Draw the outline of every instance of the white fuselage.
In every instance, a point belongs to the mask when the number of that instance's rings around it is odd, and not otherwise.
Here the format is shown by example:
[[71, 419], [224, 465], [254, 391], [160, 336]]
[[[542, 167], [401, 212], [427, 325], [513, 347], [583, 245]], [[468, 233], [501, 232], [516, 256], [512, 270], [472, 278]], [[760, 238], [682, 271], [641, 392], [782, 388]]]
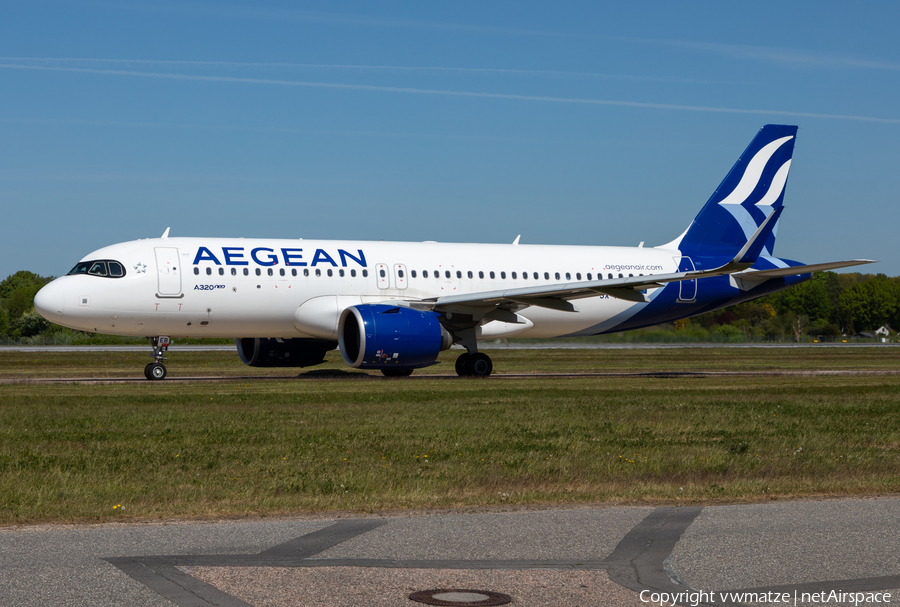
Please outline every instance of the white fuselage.
[[[41, 309], [50, 320], [71, 328], [100, 333], [137, 336], [210, 337], [336, 338], [339, 312], [354, 304], [399, 300], [406, 301], [544, 285], [572, 284], [593, 279], [670, 273], [677, 271], [678, 250], [647, 248], [526, 245], [199, 238], [166, 238], [134, 241], [102, 248], [85, 257], [83, 261], [103, 260], [120, 262], [126, 275], [114, 278], [85, 274], [62, 276], [42, 291]], [[479, 339], [509, 336], [552, 337], [577, 333], [612, 318], [631, 307], [644, 305], [603, 295], [577, 300], [577, 313], [532, 306], [517, 312], [525, 323], [488, 322], [478, 329]]]

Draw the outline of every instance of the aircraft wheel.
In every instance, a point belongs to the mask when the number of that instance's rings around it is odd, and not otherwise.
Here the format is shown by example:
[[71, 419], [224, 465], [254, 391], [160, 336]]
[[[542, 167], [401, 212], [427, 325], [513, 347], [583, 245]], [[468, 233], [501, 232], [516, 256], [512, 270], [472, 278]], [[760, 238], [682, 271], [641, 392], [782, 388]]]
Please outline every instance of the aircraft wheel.
[[382, 374], [387, 377], [408, 377], [413, 373], [413, 369], [409, 368], [386, 368], [381, 370]]
[[468, 375], [476, 377], [488, 377], [492, 372], [492, 361], [488, 355], [479, 352], [470, 356], [466, 364]]
[[460, 355], [457, 359], [455, 365], [455, 370], [459, 377], [470, 375], [468, 368], [468, 361], [471, 355], [467, 352]]
[[161, 380], [165, 378], [167, 374], [166, 368], [163, 364], [159, 363], [150, 363], [145, 369], [145, 376], [150, 380]]

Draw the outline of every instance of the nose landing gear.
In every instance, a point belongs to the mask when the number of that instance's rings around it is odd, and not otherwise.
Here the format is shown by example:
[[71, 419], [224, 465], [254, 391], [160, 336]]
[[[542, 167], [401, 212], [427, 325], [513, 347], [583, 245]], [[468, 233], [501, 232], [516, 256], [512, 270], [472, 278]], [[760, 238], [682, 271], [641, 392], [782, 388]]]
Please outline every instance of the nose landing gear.
[[152, 356], [155, 360], [144, 368], [144, 376], [149, 380], [161, 380], [165, 378], [167, 374], [166, 366], [161, 362], [167, 358], [165, 354], [170, 343], [170, 338], [166, 336], [147, 337], [154, 349]]

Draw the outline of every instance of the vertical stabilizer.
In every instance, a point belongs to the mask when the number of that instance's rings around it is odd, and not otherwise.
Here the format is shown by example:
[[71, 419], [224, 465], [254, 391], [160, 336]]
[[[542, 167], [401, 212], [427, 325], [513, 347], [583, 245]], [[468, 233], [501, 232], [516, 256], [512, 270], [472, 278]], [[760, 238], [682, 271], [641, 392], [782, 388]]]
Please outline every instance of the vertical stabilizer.
[[[782, 206], [797, 130], [797, 126], [781, 125], [767, 125], [762, 127], [684, 234], [680, 238], [663, 247], [680, 249], [684, 255], [731, 257], [737, 253], [771, 214]], [[761, 255], [773, 255], [777, 227], [776, 223], [762, 248]]]

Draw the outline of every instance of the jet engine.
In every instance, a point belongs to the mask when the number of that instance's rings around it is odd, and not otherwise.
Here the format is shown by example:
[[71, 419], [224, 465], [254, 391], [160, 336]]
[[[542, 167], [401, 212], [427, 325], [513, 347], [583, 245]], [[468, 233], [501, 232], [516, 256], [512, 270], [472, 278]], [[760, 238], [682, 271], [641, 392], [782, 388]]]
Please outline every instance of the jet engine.
[[338, 346], [336, 342], [327, 340], [294, 338], [290, 339], [256, 338], [241, 338], [235, 340], [241, 361], [248, 366], [259, 367], [305, 367], [317, 365], [323, 362], [327, 351], [332, 350]]
[[448, 349], [452, 344], [452, 337], [440, 324], [439, 315], [433, 312], [425, 312], [403, 307], [380, 304], [362, 304], [347, 308], [341, 314], [338, 333], [340, 350], [345, 363], [354, 368], [390, 370], [411, 369], [434, 365], [440, 351]]

